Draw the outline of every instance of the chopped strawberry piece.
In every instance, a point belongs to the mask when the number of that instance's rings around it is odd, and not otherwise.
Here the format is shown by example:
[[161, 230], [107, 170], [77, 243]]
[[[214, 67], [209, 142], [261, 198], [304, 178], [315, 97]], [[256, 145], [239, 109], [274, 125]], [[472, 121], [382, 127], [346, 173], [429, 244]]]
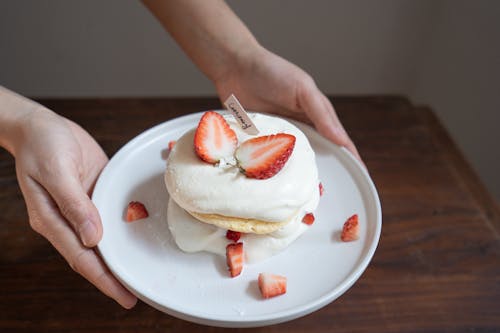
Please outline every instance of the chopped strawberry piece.
[[207, 111], [201, 118], [195, 133], [194, 140], [194, 148], [197, 155], [204, 161], [213, 164], [219, 162], [221, 158], [232, 156], [237, 146], [237, 139], [236, 135], [224, 118], [219, 113], [212, 111]]
[[319, 192], [320, 196], [323, 196], [324, 192], [324, 188], [322, 183], [320, 181], [319, 186]]
[[287, 285], [287, 278], [283, 276], [267, 273], [260, 273], [258, 279], [258, 285], [261, 293], [264, 298], [268, 298], [280, 295], [286, 293]]
[[250, 139], [244, 142], [236, 149], [235, 156], [238, 162], [238, 165], [245, 175], [250, 178], [265, 179], [272, 177], [282, 169], [292, 153], [296, 139], [293, 135], [282, 133], [272, 135], [262, 136]]
[[126, 214], [126, 221], [128, 222], [132, 222], [136, 220], [146, 218], [149, 216], [148, 212], [145, 207], [141, 202], [136, 201], [132, 201], [128, 204]]
[[345, 223], [344, 223], [341, 236], [341, 240], [345, 242], [353, 241], [358, 239], [359, 237], [359, 231], [358, 216], [359, 215], [355, 214], [353, 216], [349, 217]]
[[308, 225], [312, 225], [314, 223], [315, 219], [314, 215], [312, 214], [314, 213], [309, 213], [305, 215], [304, 216], [302, 220], [302, 222]]
[[241, 232], [234, 231], [230, 230], [227, 230], [226, 237], [228, 239], [233, 241], [234, 242], [238, 242], [241, 236]]
[[243, 268], [243, 261], [244, 257], [243, 248], [243, 243], [239, 242], [240, 243], [231, 243], [226, 246], [226, 257], [227, 263], [231, 277], [235, 277], [239, 275]]
[[172, 141], [169, 141], [168, 145], [168, 149], [171, 150], [173, 149], [176, 143], [176, 141], [174, 140], [170, 140]]

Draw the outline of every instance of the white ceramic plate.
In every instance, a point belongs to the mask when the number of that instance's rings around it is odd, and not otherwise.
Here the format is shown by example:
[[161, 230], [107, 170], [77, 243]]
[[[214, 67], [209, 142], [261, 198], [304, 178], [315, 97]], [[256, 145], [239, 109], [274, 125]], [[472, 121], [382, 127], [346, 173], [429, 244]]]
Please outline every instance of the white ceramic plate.
[[[186, 320], [208, 325], [230, 327], [250, 327], [267, 325], [287, 321], [310, 313], [330, 303], [346, 291], [362, 274], [375, 252], [381, 229], [381, 207], [376, 190], [368, 174], [347, 151], [327, 141], [308, 125], [295, 123], [308, 137], [316, 153], [319, 173], [325, 192], [315, 213], [316, 220], [310, 229], [285, 251], [263, 262], [245, 266], [242, 274], [235, 279], [228, 276], [225, 258], [207, 253], [186, 254], [178, 249], [169, 232], [166, 220], [168, 196], [163, 179], [168, 142], [179, 138], [185, 131], [196, 126], [202, 113], [196, 113], [168, 121], [146, 131], [129, 142], [115, 154], [98, 179], [92, 198], [101, 215], [104, 233], [98, 248], [105, 262], [116, 277], [141, 300], [166, 313]], [[289, 289], [285, 295], [265, 300], [261, 298], [256, 280], [260, 272], [269, 272], [287, 276]], [[361, 236], [357, 241], [346, 243], [340, 241], [340, 231], [345, 220], [355, 213], [359, 215]], [[131, 223], [125, 223], [124, 214], [128, 201], [139, 201], [145, 204], [150, 214], [149, 218]]]

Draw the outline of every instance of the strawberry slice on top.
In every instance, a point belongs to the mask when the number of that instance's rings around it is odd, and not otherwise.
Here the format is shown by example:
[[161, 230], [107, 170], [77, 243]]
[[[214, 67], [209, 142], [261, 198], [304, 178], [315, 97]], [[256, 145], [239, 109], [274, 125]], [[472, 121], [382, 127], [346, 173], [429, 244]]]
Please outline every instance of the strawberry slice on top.
[[214, 164], [218, 162], [224, 157], [233, 156], [235, 150], [237, 146], [238, 142], [236, 134], [230, 127], [222, 115], [214, 111], [207, 111], [201, 118], [195, 133], [194, 140], [194, 148], [197, 155], [204, 161], [208, 163]]
[[282, 133], [272, 135], [262, 136], [250, 139], [242, 143], [236, 150], [235, 155], [238, 165], [244, 174], [249, 178], [264, 179], [272, 177], [282, 169], [288, 160], [293, 151], [295, 145], [296, 139], [294, 135]]

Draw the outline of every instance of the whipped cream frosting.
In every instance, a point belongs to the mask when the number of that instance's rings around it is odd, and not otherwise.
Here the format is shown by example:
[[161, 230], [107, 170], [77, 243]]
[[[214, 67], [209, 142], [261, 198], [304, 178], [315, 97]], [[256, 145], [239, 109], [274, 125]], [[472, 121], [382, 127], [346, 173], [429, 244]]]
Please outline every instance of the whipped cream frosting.
[[[165, 182], [171, 198], [182, 208], [189, 211], [206, 214], [218, 214], [233, 217], [250, 218], [270, 222], [280, 222], [291, 221], [298, 218], [299, 212], [312, 200], [319, 201], [318, 184], [318, 174], [314, 152], [304, 134], [296, 126], [283, 119], [256, 113], [249, 115], [260, 132], [258, 136], [280, 133], [289, 133], [296, 137], [295, 147], [289, 159], [281, 171], [272, 177], [264, 180], [247, 178], [234, 164], [233, 157], [229, 157], [216, 166], [201, 161], [195, 153], [193, 146], [195, 129], [188, 131], [177, 142], [168, 159], [165, 175]], [[236, 134], [240, 144], [246, 140], [255, 137], [247, 134], [241, 129], [234, 118], [230, 115], [224, 115], [227, 121]]]

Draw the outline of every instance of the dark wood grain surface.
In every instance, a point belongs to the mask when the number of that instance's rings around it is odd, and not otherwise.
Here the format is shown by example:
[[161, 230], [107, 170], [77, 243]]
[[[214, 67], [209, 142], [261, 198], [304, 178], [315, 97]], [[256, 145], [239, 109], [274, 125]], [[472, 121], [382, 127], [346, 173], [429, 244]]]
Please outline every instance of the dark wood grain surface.
[[[286, 323], [243, 331], [275, 332], [500, 332], [500, 214], [492, 199], [430, 109], [413, 107], [406, 98], [390, 97], [347, 97], [334, 99], [339, 115], [358, 147], [378, 189], [383, 209], [383, 227], [379, 246], [371, 263], [357, 283], [335, 302], [305, 317]], [[104, 296], [73, 271], [47, 241], [30, 229], [22, 196], [15, 177], [15, 161], [5, 150], [0, 151], [0, 332], [215, 332], [223, 329], [198, 325], [174, 318], [141, 303], [132, 310], [123, 310], [113, 301]], [[177, 116], [221, 106], [215, 98], [184, 98], [180, 99], [107, 99], [41, 100], [42, 104], [79, 123], [93, 135], [110, 156], [133, 137], [154, 125]]]

